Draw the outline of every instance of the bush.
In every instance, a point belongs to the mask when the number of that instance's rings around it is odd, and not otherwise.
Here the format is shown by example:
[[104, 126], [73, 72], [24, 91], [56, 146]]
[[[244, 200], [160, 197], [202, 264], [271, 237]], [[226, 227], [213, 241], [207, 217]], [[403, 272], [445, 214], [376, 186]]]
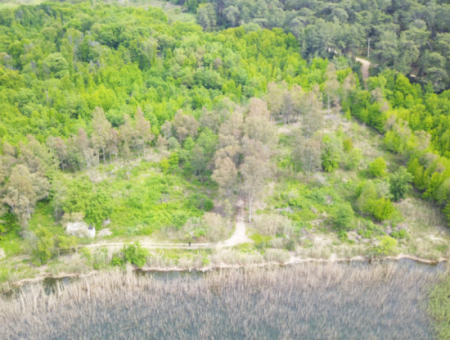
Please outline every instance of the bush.
[[105, 246], [101, 248], [96, 250], [93, 255], [93, 265], [94, 269], [98, 270], [105, 269], [109, 264], [108, 254], [108, 250]]
[[292, 236], [294, 231], [292, 222], [288, 217], [272, 214], [270, 215], [259, 215], [255, 216], [254, 221], [254, 227], [263, 235], [268, 235], [272, 236], [281, 235], [285, 235]]
[[407, 233], [405, 229], [404, 231], [402, 228], [402, 230], [395, 232], [397, 231], [395, 231], [391, 233], [391, 237], [395, 238], [396, 239], [403, 239], [407, 237]]
[[214, 204], [212, 200], [208, 197], [204, 195], [200, 194], [193, 194], [187, 199], [185, 205], [189, 208], [195, 208], [199, 210], [209, 211], [213, 209], [214, 208]]
[[74, 250], [76, 250], [78, 243], [78, 238], [75, 236], [59, 236], [58, 239], [58, 245], [60, 249], [66, 252], [71, 252]]
[[398, 201], [405, 198], [407, 192], [411, 186], [410, 184], [413, 180], [413, 176], [407, 171], [405, 167], [401, 167], [399, 170], [390, 177], [390, 193], [392, 194], [394, 201]]
[[84, 258], [90, 263], [92, 262], [93, 258], [92, 254], [89, 248], [83, 247], [78, 251], [81, 257]]
[[374, 248], [376, 254], [383, 255], [394, 255], [396, 252], [395, 248], [397, 247], [397, 240], [389, 236], [386, 235], [379, 238], [380, 242], [379, 245]]
[[377, 200], [372, 200], [370, 203], [370, 211], [374, 217], [376, 219], [379, 221], [383, 221], [389, 219], [392, 215], [394, 213], [395, 209], [392, 203], [389, 199], [381, 198]]
[[345, 158], [345, 163], [346, 167], [350, 170], [354, 170], [358, 169], [362, 159], [362, 154], [361, 149], [353, 148], [352, 150], [348, 152]]
[[333, 215], [334, 219], [333, 223], [336, 230], [341, 231], [345, 231], [350, 230], [353, 224], [354, 218], [354, 212], [350, 204], [346, 202], [338, 205], [334, 208]]
[[371, 174], [375, 177], [384, 177], [386, 174], [386, 170], [387, 166], [386, 161], [381, 157], [379, 157], [369, 165], [369, 170]]
[[271, 236], [265, 236], [258, 234], [254, 234], [249, 237], [254, 241], [254, 243], [256, 248], [262, 250], [263, 250], [269, 246], [272, 238]]
[[146, 262], [146, 260], [149, 255], [149, 253], [147, 249], [142, 248], [139, 242], [135, 242], [134, 244], [129, 245], [125, 245], [122, 251], [123, 253], [123, 258], [124, 262], [127, 262], [135, 265], [139, 267], [140, 268], [144, 266]]
[[36, 243], [35, 247], [33, 251], [33, 255], [36, 262], [43, 264], [47, 263], [50, 258], [52, 257], [54, 249], [54, 243], [55, 241], [53, 236], [49, 230], [41, 226], [36, 232]]
[[343, 148], [346, 153], [349, 153], [354, 148], [353, 143], [351, 138], [348, 138], [343, 141]]

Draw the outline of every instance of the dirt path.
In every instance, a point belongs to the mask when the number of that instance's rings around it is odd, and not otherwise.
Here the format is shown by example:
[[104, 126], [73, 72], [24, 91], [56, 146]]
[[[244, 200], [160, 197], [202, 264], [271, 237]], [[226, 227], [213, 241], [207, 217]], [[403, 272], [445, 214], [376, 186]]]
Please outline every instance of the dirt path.
[[369, 69], [371, 65], [370, 61], [368, 61], [368, 60], [356, 57], [356, 61], [361, 63], [362, 64], [361, 69], [365, 86], [366, 90], [367, 88], [367, 81], [369, 77]]
[[[219, 248], [232, 247], [244, 243], [253, 242], [246, 236], [246, 228], [244, 220], [243, 202], [239, 201], [237, 205], [237, 214], [235, 230], [232, 236], [228, 239], [222, 242], [216, 243], [194, 243], [189, 246], [189, 244], [183, 243], [156, 242], [152, 240], [147, 240], [143, 239], [139, 241], [142, 247], [149, 249], [204, 249]], [[106, 247], [111, 250], [117, 250], [123, 247], [128, 242], [99, 242], [84, 246], [87, 248], [93, 248]]]

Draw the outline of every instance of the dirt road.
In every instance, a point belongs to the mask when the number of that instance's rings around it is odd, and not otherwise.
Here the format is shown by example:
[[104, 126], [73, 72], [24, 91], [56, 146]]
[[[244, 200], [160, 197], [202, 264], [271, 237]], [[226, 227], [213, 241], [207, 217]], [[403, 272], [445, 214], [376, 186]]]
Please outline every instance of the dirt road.
[[370, 61], [361, 58], [355, 57], [356, 61], [361, 63], [362, 64], [361, 69], [365, 86], [367, 90], [367, 81], [369, 77], [369, 69], [371, 64]]
[[[149, 249], [202, 249], [221, 248], [232, 247], [244, 243], [253, 242], [246, 236], [246, 226], [244, 220], [243, 202], [241, 200], [237, 205], [237, 215], [235, 229], [233, 235], [228, 239], [222, 242], [216, 243], [194, 243], [189, 246], [189, 244], [183, 243], [156, 242], [153, 240], [149, 240], [143, 239], [139, 241], [142, 247]], [[111, 250], [117, 250], [123, 247], [126, 242], [108, 242], [99, 242], [84, 246], [90, 248], [106, 247]]]

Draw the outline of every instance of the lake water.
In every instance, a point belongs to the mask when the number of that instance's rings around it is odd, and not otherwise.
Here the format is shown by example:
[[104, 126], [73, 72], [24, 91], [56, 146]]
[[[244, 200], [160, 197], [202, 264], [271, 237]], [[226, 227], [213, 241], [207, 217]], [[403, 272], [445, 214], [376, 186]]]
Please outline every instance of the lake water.
[[[9, 325], [9, 333], [5, 331], [4, 335], [12, 339], [355, 339], [435, 339], [431, 324], [426, 314], [426, 294], [438, 275], [443, 269], [443, 265], [429, 266], [406, 260], [393, 263], [371, 264], [367, 263], [319, 264], [297, 265], [274, 269], [238, 270], [207, 273], [152, 273], [133, 275], [129, 282], [123, 279], [118, 283], [101, 283], [105, 278], [85, 284], [65, 283], [59, 289], [69, 294], [59, 303], [51, 292], [57, 290], [54, 281], [47, 281], [45, 290], [48, 295], [40, 302], [35, 310], [21, 320], [16, 320], [17, 325]], [[70, 292], [72, 284], [79, 288], [76, 293]], [[23, 330], [13, 334], [13, 328]], [[88, 290], [89, 297], [83, 295]], [[45, 308], [39, 304], [50, 305]]]

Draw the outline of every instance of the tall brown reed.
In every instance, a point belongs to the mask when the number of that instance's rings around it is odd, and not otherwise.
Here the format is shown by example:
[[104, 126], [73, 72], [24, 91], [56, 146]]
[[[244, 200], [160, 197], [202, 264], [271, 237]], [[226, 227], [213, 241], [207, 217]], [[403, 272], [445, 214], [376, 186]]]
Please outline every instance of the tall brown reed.
[[422, 306], [428, 285], [436, 279], [436, 272], [418, 269], [412, 270], [398, 264], [357, 265], [308, 263], [289, 267], [242, 270], [224, 270], [205, 274], [189, 275], [183, 274], [135, 275], [129, 269], [127, 273], [116, 271], [80, 279], [67, 285], [56, 284], [55, 293], [46, 294], [43, 285], [26, 286], [15, 298], [0, 300], [0, 339], [283, 339], [431, 339], [432, 335]]

